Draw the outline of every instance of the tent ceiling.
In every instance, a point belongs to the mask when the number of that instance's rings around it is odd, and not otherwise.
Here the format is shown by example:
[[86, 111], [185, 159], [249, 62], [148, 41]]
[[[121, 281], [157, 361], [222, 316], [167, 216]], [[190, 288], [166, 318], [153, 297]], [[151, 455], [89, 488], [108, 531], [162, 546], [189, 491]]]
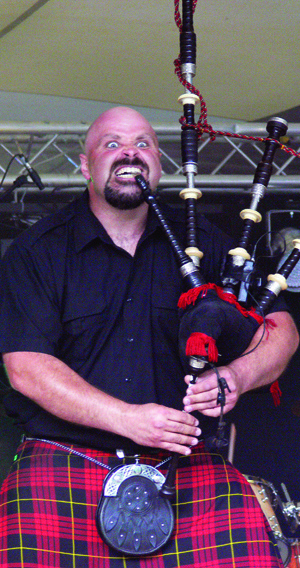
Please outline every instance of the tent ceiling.
[[[174, 3], [169, 0], [150, 0], [143, 2], [112, 0], [17, 0], [0, 0], [1, 29], [0, 34], [1, 57], [0, 61], [1, 91], [29, 93], [126, 104], [159, 109], [180, 110], [176, 99], [184, 91], [174, 74], [173, 61], [178, 55], [179, 33], [173, 18]], [[206, 101], [209, 115], [246, 120], [255, 120], [298, 105], [300, 54], [298, 46], [298, 33], [300, 22], [299, 4], [297, 0], [254, 0], [250, 2], [243, 0], [212, 0], [205, 2], [198, 0], [194, 21], [197, 38], [197, 74], [194, 82]]]

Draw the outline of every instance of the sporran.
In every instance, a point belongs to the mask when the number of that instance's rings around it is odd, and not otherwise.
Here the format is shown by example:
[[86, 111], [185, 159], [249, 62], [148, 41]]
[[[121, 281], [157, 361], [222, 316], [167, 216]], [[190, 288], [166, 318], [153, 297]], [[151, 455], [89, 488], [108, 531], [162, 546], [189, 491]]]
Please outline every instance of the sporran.
[[174, 526], [174, 513], [169, 500], [159, 494], [165, 478], [157, 469], [145, 464], [135, 463], [130, 465], [118, 466], [111, 471], [105, 479], [100, 500], [96, 512], [96, 523], [101, 538], [110, 546], [116, 550], [127, 555], [140, 556], [151, 554], [157, 551], [170, 539]]

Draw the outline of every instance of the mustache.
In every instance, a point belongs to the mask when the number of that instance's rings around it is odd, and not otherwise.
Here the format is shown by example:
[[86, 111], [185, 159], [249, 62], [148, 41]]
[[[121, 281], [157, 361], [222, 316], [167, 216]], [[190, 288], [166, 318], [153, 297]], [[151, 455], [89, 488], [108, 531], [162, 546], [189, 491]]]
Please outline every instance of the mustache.
[[139, 166], [144, 169], [148, 174], [148, 167], [146, 163], [140, 158], [137, 156], [131, 159], [127, 157], [121, 158], [113, 163], [111, 167], [110, 174], [111, 176], [113, 172], [113, 171], [122, 166]]

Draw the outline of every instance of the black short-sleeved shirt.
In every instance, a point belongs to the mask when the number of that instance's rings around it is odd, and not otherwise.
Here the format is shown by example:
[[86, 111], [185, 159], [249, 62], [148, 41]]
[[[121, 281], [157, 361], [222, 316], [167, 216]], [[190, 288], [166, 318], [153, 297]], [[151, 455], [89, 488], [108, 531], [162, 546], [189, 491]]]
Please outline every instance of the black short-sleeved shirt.
[[[181, 409], [186, 386], [183, 380], [184, 371], [178, 356], [178, 319], [177, 302], [182, 290], [182, 283], [174, 254], [154, 215], [150, 211], [146, 229], [140, 240], [134, 258], [114, 244], [89, 207], [87, 191], [81, 197], [57, 213], [42, 220], [19, 236], [9, 248], [2, 262], [0, 276], [0, 352], [26, 351], [41, 352], [55, 356], [67, 364], [91, 384], [110, 394], [130, 403], [154, 402]], [[56, 418], [19, 393], [12, 390], [5, 399], [7, 411], [16, 417], [28, 435], [61, 439], [101, 448], [124, 448], [137, 451], [138, 447], [128, 439], [107, 432], [75, 425]], [[201, 269], [207, 281], [219, 283], [220, 270], [225, 255], [232, 243], [223, 233], [200, 216], [198, 220], [198, 232], [199, 246], [204, 253]], [[166, 215], [179, 239], [184, 240], [184, 212], [167, 208]]]

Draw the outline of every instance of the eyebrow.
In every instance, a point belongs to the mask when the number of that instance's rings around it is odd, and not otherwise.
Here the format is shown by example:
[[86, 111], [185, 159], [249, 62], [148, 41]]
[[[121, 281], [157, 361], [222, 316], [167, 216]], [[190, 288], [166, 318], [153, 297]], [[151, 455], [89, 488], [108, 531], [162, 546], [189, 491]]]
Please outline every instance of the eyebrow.
[[106, 138], [111, 138], [120, 139], [120, 136], [113, 133], [108, 133], [104, 134], [104, 135], [100, 137], [100, 140]]
[[[111, 138], [118, 140], [122, 139], [120, 138], [122, 137], [112, 132], [111, 133], [107, 133], [102, 136], [101, 136], [100, 140]], [[145, 133], [145, 134], [138, 135], [135, 140], [139, 140], [147, 138], [153, 141], [155, 141], [154, 137], [149, 134]]]

